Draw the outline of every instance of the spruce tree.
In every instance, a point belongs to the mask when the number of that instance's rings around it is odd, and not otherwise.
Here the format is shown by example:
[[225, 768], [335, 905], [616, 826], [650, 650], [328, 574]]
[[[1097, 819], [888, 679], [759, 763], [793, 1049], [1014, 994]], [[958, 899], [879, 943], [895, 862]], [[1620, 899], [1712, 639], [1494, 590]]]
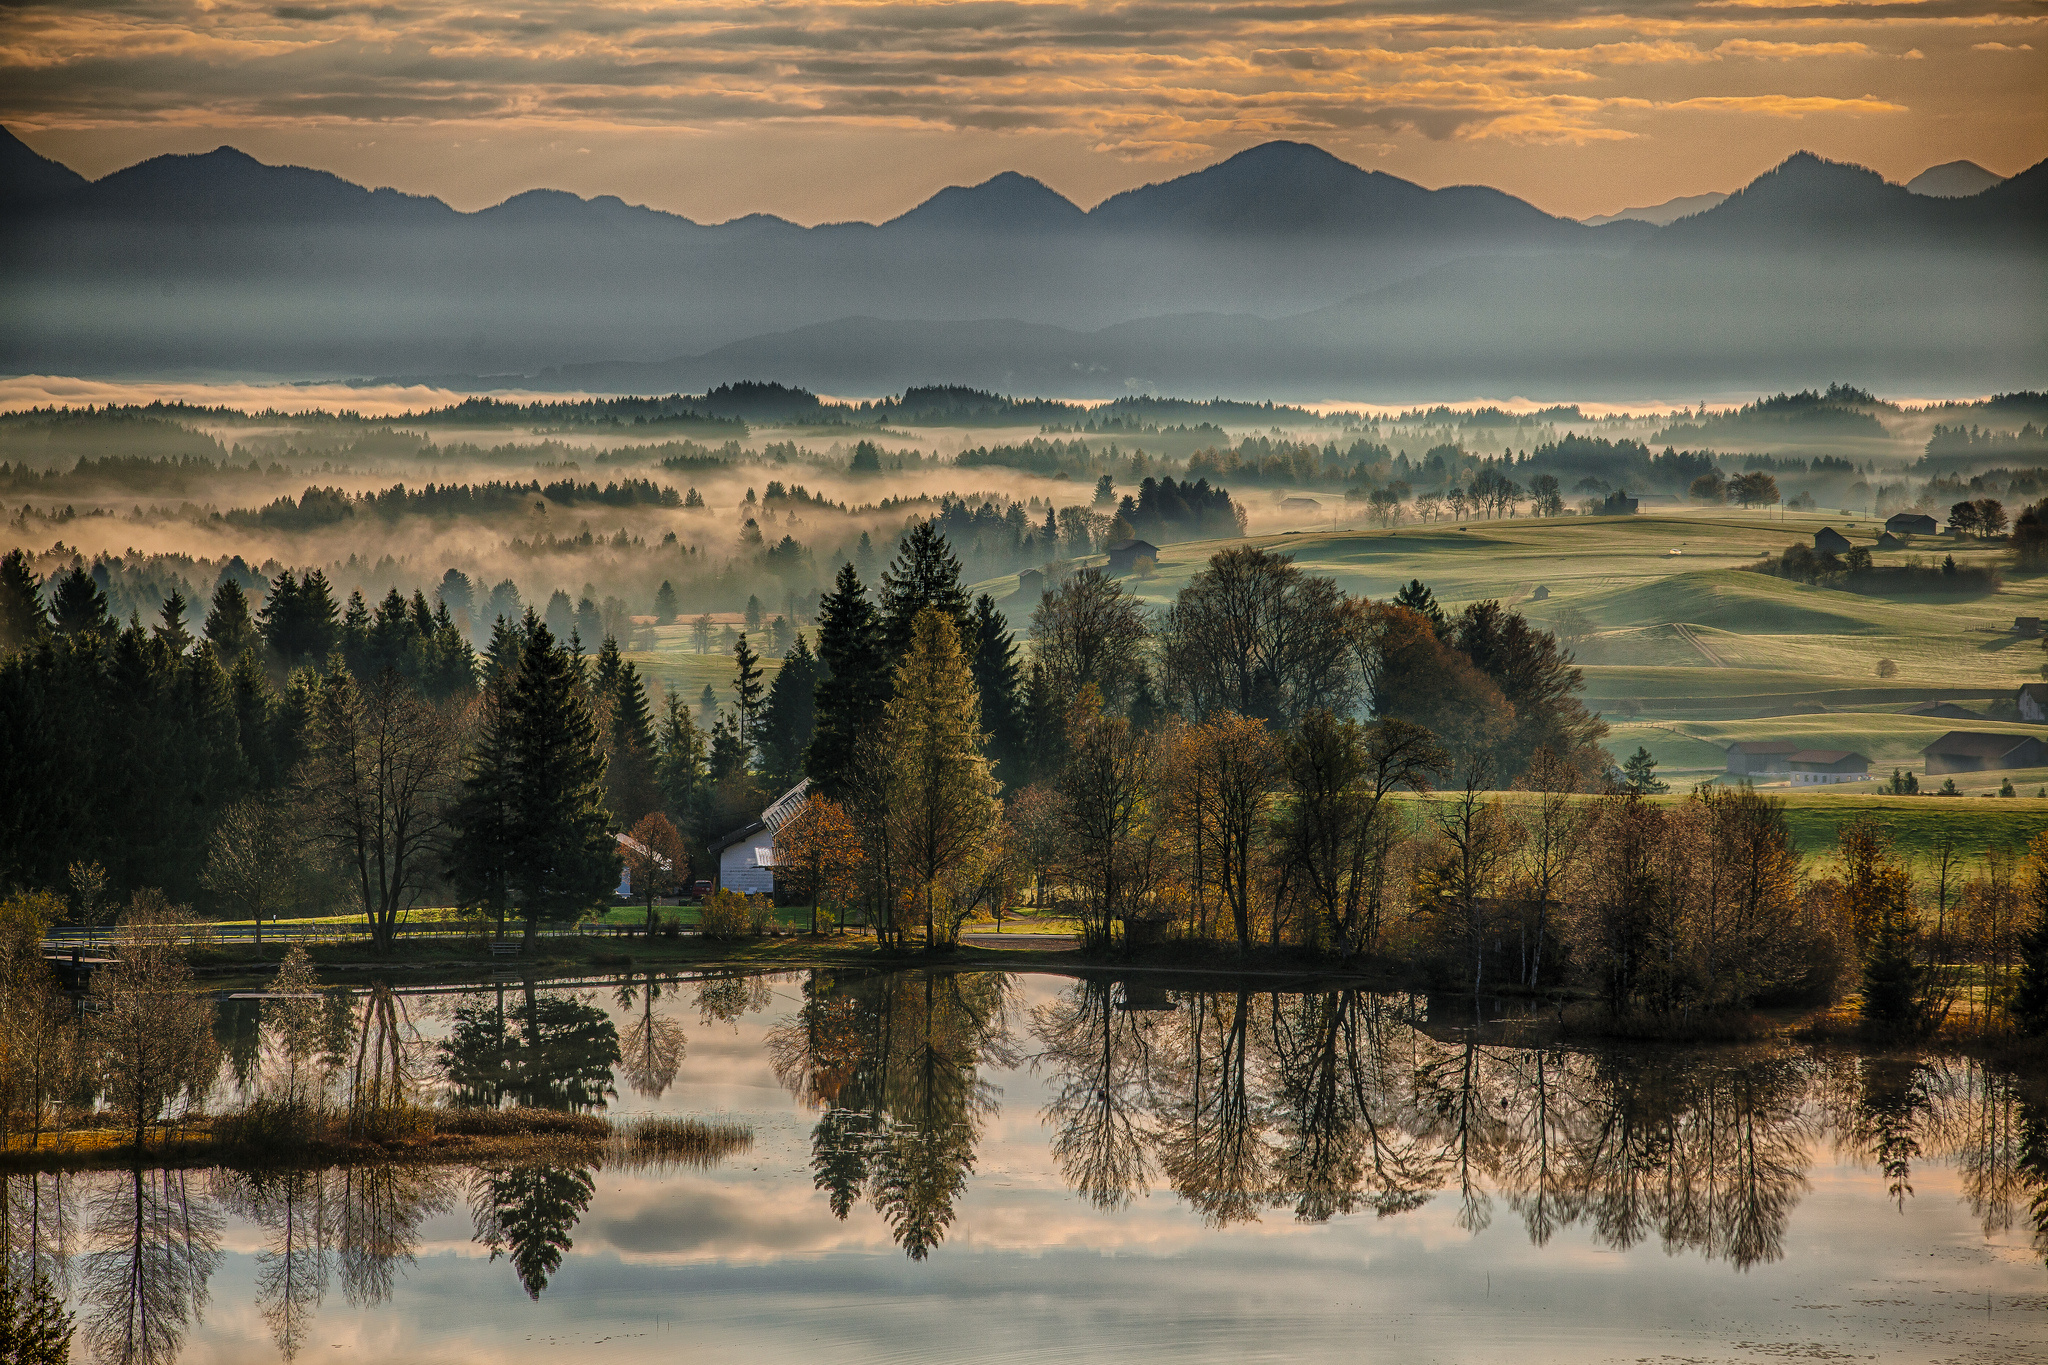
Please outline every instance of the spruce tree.
[[821, 602], [818, 650], [820, 674], [817, 686], [814, 736], [805, 760], [805, 769], [827, 796], [842, 792], [852, 773], [858, 742], [877, 722], [887, 698], [890, 665], [881, 630], [880, 617], [852, 563], [842, 564], [833, 589]]
[[257, 639], [245, 592], [234, 578], [224, 576], [217, 586], [202, 629], [215, 656], [225, 664]]
[[2028, 890], [2028, 900], [2033, 922], [2019, 935], [2020, 972], [2018, 985], [2010, 1007], [2013, 1020], [2028, 1035], [2048, 1034], [2048, 868], [2043, 865], [2043, 843], [2037, 838], [2033, 871]]
[[164, 601], [160, 609], [158, 623], [154, 629], [155, 638], [163, 644], [173, 658], [181, 657], [187, 653], [195, 641], [184, 620], [187, 603], [181, 592], [174, 588]]
[[678, 597], [670, 581], [664, 580], [657, 591], [654, 604], [654, 612], [657, 624], [666, 625], [673, 623], [678, 613]]
[[48, 627], [48, 617], [42, 605], [40, 578], [27, 551], [15, 548], [0, 557], [0, 657], [26, 648], [37, 640]]
[[665, 696], [663, 717], [657, 739], [658, 753], [656, 772], [665, 807], [671, 819], [686, 835], [695, 828], [701, 788], [705, 778], [706, 744], [703, 732], [693, 721], [680, 693], [670, 691]]
[[513, 825], [516, 776], [512, 764], [512, 737], [505, 701], [516, 680], [517, 666], [493, 673], [485, 686], [476, 722], [475, 735], [467, 754], [461, 794], [449, 820], [454, 833], [446, 865], [458, 906], [483, 913], [494, 924], [496, 937], [503, 938], [506, 914], [513, 903], [513, 868], [519, 856]]
[[972, 673], [979, 693], [981, 722], [988, 736], [989, 754], [1006, 786], [1020, 785], [1023, 740], [1016, 644], [1005, 618], [990, 595], [983, 594], [975, 600], [969, 643]]
[[[81, 566], [75, 565], [55, 579], [50, 596], [50, 610], [57, 632], [70, 637], [84, 632], [110, 632], [115, 627], [108, 610], [108, 601], [105, 593], [89, 572]], [[242, 595], [239, 585], [233, 585], [237, 599]], [[246, 605], [242, 614], [246, 620]]]
[[909, 650], [915, 618], [928, 605], [946, 615], [954, 626], [957, 640], [971, 640], [970, 603], [961, 585], [961, 564], [934, 521], [919, 522], [905, 537], [895, 559], [882, 576], [881, 609], [884, 634], [891, 660], [900, 661]]
[[1917, 928], [1912, 916], [1907, 878], [1900, 869], [1886, 868], [1873, 940], [1864, 961], [1862, 980], [1862, 1012], [1865, 1020], [1889, 1031], [1915, 1028], [1922, 1020], [1924, 970], [1917, 953]]
[[1393, 599], [1393, 604], [1420, 613], [1430, 622], [1433, 631], [1441, 640], [1446, 634], [1449, 627], [1448, 619], [1430, 588], [1418, 579], [1411, 579], [1409, 583], [1400, 589]]
[[819, 664], [802, 636], [798, 635], [769, 691], [762, 716], [759, 746], [763, 772], [780, 788], [792, 787], [804, 774], [804, 760], [815, 731], [816, 697]]
[[529, 618], [521, 667], [504, 699], [511, 790], [509, 821], [512, 846], [518, 853], [506, 879], [526, 919], [526, 942], [531, 945], [540, 920], [564, 917], [603, 902], [618, 881], [620, 863], [604, 803], [604, 762], [596, 720], [586, 702], [580, 664], [542, 624]]
[[759, 741], [758, 733], [766, 685], [763, 681], [764, 672], [759, 663], [759, 656], [750, 647], [746, 634], [742, 633], [734, 644], [735, 676], [733, 685], [737, 714], [737, 736], [744, 755], [750, 755]]

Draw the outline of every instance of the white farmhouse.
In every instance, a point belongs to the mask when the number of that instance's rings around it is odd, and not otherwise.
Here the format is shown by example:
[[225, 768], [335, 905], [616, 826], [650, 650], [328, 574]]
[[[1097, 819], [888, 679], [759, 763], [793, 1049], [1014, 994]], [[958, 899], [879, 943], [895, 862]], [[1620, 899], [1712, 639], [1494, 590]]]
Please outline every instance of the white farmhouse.
[[717, 888], [752, 894], [772, 894], [774, 890], [775, 834], [802, 810], [809, 794], [810, 780], [806, 778], [780, 796], [763, 811], [759, 819], [712, 842], [708, 850], [716, 861], [714, 884]]

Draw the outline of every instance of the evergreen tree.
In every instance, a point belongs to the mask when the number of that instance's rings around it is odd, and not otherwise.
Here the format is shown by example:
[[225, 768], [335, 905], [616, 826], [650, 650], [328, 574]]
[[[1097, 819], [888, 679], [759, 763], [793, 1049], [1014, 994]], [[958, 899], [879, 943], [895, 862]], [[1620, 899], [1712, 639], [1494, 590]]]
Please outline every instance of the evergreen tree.
[[757, 595], [749, 595], [743, 618], [747, 633], [758, 633], [761, 628], [763, 620], [763, 608]]
[[759, 739], [758, 733], [762, 705], [766, 687], [763, 681], [764, 671], [759, 665], [759, 657], [751, 648], [745, 634], [741, 634], [734, 645], [735, 677], [733, 685], [737, 711], [737, 737], [743, 756], [750, 756]]
[[523, 619], [517, 620], [499, 616], [493, 619], [490, 640], [482, 660], [486, 685], [516, 669], [523, 645]]
[[704, 733], [694, 722], [680, 694], [670, 690], [664, 697], [664, 712], [659, 731], [656, 773], [665, 807], [677, 827], [686, 833], [694, 829], [701, 788], [704, 781], [707, 755]]
[[616, 640], [607, 636], [598, 655], [592, 681], [595, 709], [606, 729], [606, 750], [609, 756], [606, 775], [606, 800], [617, 828], [628, 828], [658, 805], [660, 798], [654, 779], [654, 741], [650, 711], [644, 686], [634, 665], [620, 656]]
[[759, 746], [763, 771], [777, 787], [786, 788], [795, 784], [804, 774], [805, 755], [815, 732], [818, 663], [802, 636], [798, 635], [769, 691], [762, 716]]
[[[494, 671], [485, 685], [472, 739], [466, 755], [462, 791], [449, 819], [454, 832], [446, 866], [458, 906], [481, 912], [493, 922], [497, 937], [503, 937], [506, 916], [513, 903], [513, 868], [519, 856], [513, 822], [516, 798], [512, 738], [505, 701], [516, 680], [518, 659], [510, 667]], [[496, 628], [505, 631], [502, 618]]]
[[184, 620], [187, 604], [181, 592], [174, 588], [164, 601], [160, 609], [158, 623], [154, 630], [154, 636], [169, 652], [173, 659], [187, 654], [195, 641]]
[[1657, 761], [1644, 746], [1639, 745], [1638, 750], [1625, 761], [1622, 769], [1625, 784], [1630, 792], [1640, 795], [1647, 794], [1660, 794], [1669, 791], [1669, 785], [1654, 775]]
[[485, 620], [494, 625], [500, 619], [516, 626], [523, 619], [524, 611], [522, 600], [515, 584], [506, 578], [493, 587], [484, 610]]
[[666, 625], [673, 623], [678, 613], [678, 597], [670, 581], [664, 580], [657, 591], [654, 604], [654, 612], [657, 624]]
[[1034, 660], [1026, 673], [1019, 726], [1023, 740], [1022, 771], [1013, 785], [1025, 785], [1051, 779], [1064, 765], [1066, 749], [1064, 710], [1046, 671], [1040, 661]]
[[699, 722], [700, 728], [708, 728], [717, 717], [718, 706], [715, 692], [711, 684], [706, 683], [700, 693], [698, 700]]
[[602, 638], [604, 634], [602, 616], [597, 604], [586, 587], [586, 594], [576, 604], [573, 635], [584, 641]]
[[2032, 923], [2019, 935], [2020, 972], [2018, 986], [2011, 1004], [2011, 1014], [2022, 1031], [2030, 1036], [2048, 1033], [2048, 859], [2044, 859], [2044, 840], [2036, 839], [2033, 874], [2028, 889]]
[[1429, 587], [1416, 579], [1411, 579], [1409, 583], [1400, 589], [1393, 599], [1393, 604], [1417, 612], [1426, 618], [1439, 639], [1443, 639], [1449, 628], [1448, 618]]
[[908, 651], [915, 619], [926, 606], [933, 607], [952, 620], [958, 640], [971, 639], [970, 603], [961, 585], [961, 564], [934, 521], [918, 522], [904, 539], [894, 562], [882, 576], [881, 611], [884, 635], [891, 660], [901, 660]]
[[0, 658], [27, 647], [39, 639], [48, 626], [48, 618], [42, 604], [40, 579], [26, 550], [14, 549], [0, 557]]
[[305, 664], [319, 665], [333, 652], [340, 639], [337, 608], [324, 573], [316, 569], [297, 579], [288, 568], [278, 576], [258, 618], [258, 628], [268, 648], [287, 669]]
[[988, 751], [1002, 779], [1009, 787], [1018, 787], [1023, 754], [1023, 720], [1018, 693], [1019, 677], [1015, 639], [991, 595], [983, 594], [975, 600], [970, 639], [972, 672], [979, 694], [981, 723], [988, 736]]
[[859, 740], [877, 723], [888, 695], [889, 663], [878, 613], [852, 563], [842, 564], [833, 591], [821, 601], [818, 650], [819, 674], [813, 741], [805, 760], [806, 770], [826, 795], [838, 795], [851, 777]]
[[[114, 624], [109, 613], [106, 595], [94, 578], [81, 566], [75, 565], [54, 580], [50, 596], [50, 610], [57, 633], [70, 636], [85, 632], [112, 631]], [[240, 599], [240, 585], [235, 585], [236, 598]]]
[[551, 635], [558, 640], [566, 639], [576, 627], [575, 611], [571, 600], [565, 591], [558, 589], [553, 592], [545, 609], [544, 621]]
[[708, 763], [710, 780], [715, 784], [723, 784], [727, 779], [745, 776], [748, 756], [746, 748], [740, 740], [736, 723], [729, 717], [721, 715], [711, 724]]
[[1910, 903], [1910, 883], [1901, 869], [1890, 867], [1882, 869], [1881, 899], [1874, 935], [1864, 961], [1862, 979], [1862, 1012], [1865, 1020], [1887, 1030], [1910, 1030], [1922, 1023], [1924, 970], [1918, 956], [1918, 933]]
[[618, 881], [619, 858], [604, 806], [605, 765], [597, 724], [585, 699], [580, 666], [542, 624], [529, 617], [520, 668], [503, 698], [510, 789], [509, 844], [517, 852], [506, 878], [510, 893], [524, 913], [529, 948], [541, 920], [565, 917], [603, 902]]
[[360, 676], [364, 673], [369, 648], [370, 612], [360, 589], [353, 589], [342, 617], [338, 649], [350, 673]]

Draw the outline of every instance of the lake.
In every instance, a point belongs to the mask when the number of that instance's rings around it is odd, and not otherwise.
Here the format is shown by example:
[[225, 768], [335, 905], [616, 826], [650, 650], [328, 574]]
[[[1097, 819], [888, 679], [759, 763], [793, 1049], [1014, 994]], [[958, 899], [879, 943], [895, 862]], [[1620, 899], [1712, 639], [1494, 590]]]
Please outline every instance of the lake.
[[[413, 1062], [451, 1100], [734, 1119], [752, 1127], [752, 1146], [709, 1167], [152, 1171], [11, 1177], [5, 1235], [16, 1259], [53, 1273], [79, 1318], [74, 1360], [515, 1362], [1392, 1361], [2048, 1361], [2048, 1110], [2007, 1076], [1966, 1060], [1782, 1045], [1703, 1048], [1533, 1046], [1509, 1010], [1459, 997], [1279, 992], [1255, 979], [1181, 991], [1167, 974], [1089, 983], [1050, 974], [821, 971], [770, 976], [703, 976], [537, 988], [520, 981], [399, 994]], [[264, 1053], [247, 1002], [230, 1002], [220, 1100], [259, 1077]]]

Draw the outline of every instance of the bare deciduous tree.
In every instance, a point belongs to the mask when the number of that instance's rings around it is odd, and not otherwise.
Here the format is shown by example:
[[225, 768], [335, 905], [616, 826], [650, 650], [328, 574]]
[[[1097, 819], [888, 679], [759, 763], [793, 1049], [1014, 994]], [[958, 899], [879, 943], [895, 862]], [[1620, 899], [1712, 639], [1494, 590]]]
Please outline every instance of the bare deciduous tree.
[[1289, 557], [1250, 545], [1221, 550], [1185, 587], [1161, 624], [1161, 654], [1167, 697], [1183, 714], [1200, 719], [1220, 710], [1290, 725], [1316, 707], [1342, 713], [1354, 707], [1360, 691], [1353, 641], [1360, 608], [1332, 580], [1305, 575]]
[[1105, 707], [1115, 713], [1126, 710], [1142, 689], [1147, 671], [1145, 653], [1151, 635], [1139, 600], [1095, 567], [1077, 571], [1045, 595], [1033, 613], [1030, 630], [1034, 659], [1044, 667], [1055, 696], [1075, 697], [1083, 686], [1095, 686]]

